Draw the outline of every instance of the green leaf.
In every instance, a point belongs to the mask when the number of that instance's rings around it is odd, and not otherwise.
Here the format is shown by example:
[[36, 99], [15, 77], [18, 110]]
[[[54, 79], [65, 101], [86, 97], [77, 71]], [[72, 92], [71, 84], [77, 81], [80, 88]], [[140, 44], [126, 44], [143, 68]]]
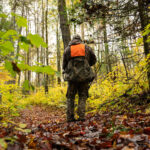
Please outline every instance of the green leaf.
[[31, 129], [24, 129], [23, 131], [26, 133], [30, 133], [31, 131]]
[[136, 44], [138, 45], [136, 46], [140, 46], [142, 44], [143, 40], [143, 38], [140, 38], [138, 39]]
[[28, 126], [26, 124], [20, 123], [19, 126], [21, 128], [26, 128]]
[[0, 18], [6, 18], [9, 17], [5, 14], [4, 13], [0, 13]]
[[18, 66], [20, 70], [25, 71], [26, 70], [30, 70], [30, 66], [26, 64], [22, 63], [16, 65]]
[[12, 36], [17, 35], [17, 31], [13, 30], [9, 30], [1, 37], [4, 39], [9, 39], [11, 35]]
[[19, 16], [16, 17], [16, 22], [19, 28], [20, 27], [26, 27], [27, 29], [27, 19], [23, 17]]
[[31, 90], [30, 89], [29, 81], [27, 80], [26, 79], [23, 83], [23, 89], [27, 91]]
[[41, 66], [30, 66], [26, 64], [22, 63], [21, 64], [17, 64], [17, 66], [18, 66], [20, 70], [25, 71], [23, 70], [28, 70], [39, 73], [45, 73], [50, 75], [54, 75], [56, 73], [54, 69], [51, 68], [51, 66], [43, 66], [45, 67]]
[[33, 92], [35, 88], [34, 87], [31, 83], [30, 84], [28, 80], [25, 80], [23, 84], [23, 89], [26, 91], [33, 90]]
[[12, 63], [11, 62], [6, 60], [5, 63], [5, 67], [10, 73], [14, 78], [16, 75], [16, 73], [13, 69]]
[[39, 47], [41, 45], [43, 47], [47, 47], [46, 43], [45, 43], [41, 37], [37, 34], [32, 35], [34, 34], [30, 34], [26, 37], [31, 41], [31, 43], [37, 47]]
[[30, 68], [31, 70], [32, 71], [40, 73], [45, 73], [51, 75], [55, 74], [55, 72], [50, 66], [46, 66], [42, 67], [43, 66], [33, 66]]
[[29, 48], [29, 45], [24, 42], [19, 42], [19, 46], [21, 50], [22, 49], [28, 52]]
[[150, 33], [150, 29], [147, 29], [147, 31], [146, 29], [142, 35], [145, 36], [149, 34]]
[[0, 37], [2, 37], [5, 33], [6, 32], [0, 31]]
[[15, 127], [16, 130], [27, 133], [30, 133], [32, 131], [29, 129], [24, 129]]
[[6, 144], [5, 139], [1, 138], [0, 141], [0, 145], [1, 147], [6, 149], [7, 147], [7, 142]]
[[47, 74], [53, 75], [55, 72], [50, 66], [46, 66], [43, 68], [43, 72]]
[[9, 54], [14, 51], [14, 49], [13, 44], [9, 41], [4, 41], [6, 42], [2, 42], [0, 45], [0, 50], [2, 51], [2, 55], [5, 56]]

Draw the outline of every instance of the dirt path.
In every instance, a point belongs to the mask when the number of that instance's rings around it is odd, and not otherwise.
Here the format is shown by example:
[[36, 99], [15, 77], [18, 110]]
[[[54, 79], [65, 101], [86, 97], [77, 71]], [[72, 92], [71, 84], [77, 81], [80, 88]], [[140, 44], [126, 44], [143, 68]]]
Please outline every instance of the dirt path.
[[20, 117], [16, 118], [15, 121], [27, 124], [28, 129], [29, 128], [30, 128], [34, 127], [33, 128], [37, 127], [42, 123], [49, 123], [53, 124], [56, 123], [60, 123], [60, 122], [62, 123], [66, 121], [66, 115], [64, 110], [59, 108], [53, 107], [50, 108], [46, 107], [35, 106], [31, 106], [31, 107], [25, 109], [20, 112]]
[[15, 122], [19, 124], [22, 123], [26, 123], [28, 127], [24, 127], [30, 129], [30, 133], [23, 132], [22, 130], [16, 131], [16, 128], [13, 126], [5, 128], [0, 128], [0, 138], [11, 137], [17, 137], [16, 141], [12, 145], [9, 140], [5, 140], [9, 143], [7, 150], [26, 150], [30, 149], [35, 150], [115, 150], [150, 150], [150, 114], [144, 114], [140, 113], [127, 115], [117, 115], [111, 116], [111, 113], [99, 114], [98, 113], [94, 115], [90, 114], [86, 115], [86, 121], [82, 122], [81, 121], [69, 123], [66, 122], [66, 118], [64, 110], [53, 107], [48, 109], [43, 107], [37, 106], [32, 106], [32, 107], [25, 109], [20, 112], [21, 115], [15, 119]]

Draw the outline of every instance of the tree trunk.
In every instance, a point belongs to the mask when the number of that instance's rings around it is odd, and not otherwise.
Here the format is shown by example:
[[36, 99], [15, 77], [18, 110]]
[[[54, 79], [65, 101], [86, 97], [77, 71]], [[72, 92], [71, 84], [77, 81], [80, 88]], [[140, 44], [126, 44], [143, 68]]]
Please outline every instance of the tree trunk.
[[[149, 10], [148, 5], [148, 0], [138, 0], [138, 4], [139, 12], [141, 23], [142, 30], [146, 29], [145, 28], [150, 22], [148, 15], [148, 8]], [[145, 35], [144, 37], [143, 35], [144, 50], [145, 56], [147, 57], [150, 52], [150, 43], [147, 42], [148, 38], [149, 35]], [[148, 62], [147, 69], [148, 67], [147, 74], [149, 86], [149, 91], [150, 89], [150, 65]]]
[[[57, 37], [56, 38], [57, 42], [56, 40], [57, 44], [57, 71], [61, 73], [61, 66], [60, 62], [61, 56], [60, 48], [60, 44], [59, 31], [59, 26], [57, 21], [57, 28], [56, 35]], [[58, 83], [60, 86], [61, 82], [61, 78], [60, 77], [56, 78], [58, 79]]]
[[[17, 51], [16, 56], [17, 61], [19, 57], [20, 48], [19, 50], [19, 41], [18, 39]], [[24, 5], [25, 1], [23, 0], [22, 7], [22, 17], [24, 17]], [[19, 73], [18, 82], [18, 86], [20, 86], [20, 81], [21, 83], [20, 79], [21, 81], [21, 72]], [[21, 34], [22, 30], [22, 26], [19, 30], [19, 34]]]
[[[47, 47], [48, 45], [48, 0], [46, 0], [46, 9], [45, 18], [45, 22], [46, 36], [46, 41]], [[45, 79], [45, 92], [47, 95], [48, 91], [48, 84], [49, 78], [48, 74], [46, 74]], [[46, 49], [46, 66], [50, 65], [49, 64], [48, 59], [48, 47]]]
[[[44, 21], [45, 23], [44, 19], [45, 21], [44, 16], [44, 0], [42, 0], [42, 18], [41, 23], [42, 25], [41, 27], [42, 37], [44, 41]], [[45, 57], [44, 56], [45, 50], [42, 46], [41, 48], [40, 59], [40, 63], [43, 65], [45, 65], [45, 60], [44, 62], [45, 58], [44, 60]], [[40, 78], [39, 82], [40, 86], [43, 85], [44, 87], [45, 83], [45, 79], [44, 74], [40, 73], [39, 76], [40, 74]]]
[[84, 23], [82, 23], [81, 26], [81, 35], [83, 41], [84, 39]]
[[[27, 64], [30, 65], [30, 60], [31, 62], [30, 57], [31, 53], [30, 55], [31, 52], [31, 48], [30, 47], [27, 53]], [[31, 71], [28, 71], [27, 74], [27, 78], [30, 84], [31, 78]], [[28, 30], [26, 30], [26, 34], [27, 36], [30, 28], [30, 25], [28, 21]], [[29, 11], [27, 7], [27, 16], [29, 16]]]
[[68, 19], [67, 14], [66, 8], [66, 4], [65, 0], [58, 0], [58, 9], [60, 21], [60, 26], [62, 34], [62, 37], [64, 45], [64, 49], [68, 46], [69, 42], [71, 39], [70, 31]]
[[108, 45], [107, 34], [106, 21], [105, 16], [103, 19], [104, 33], [104, 38], [105, 52], [105, 57], [106, 69], [107, 73], [111, 72], [112, 71], [111, 66], [110, 60], [109, 57], [109, 49]]
[[[35, 33], [38, 34], [39, 34], [39, 13], [38, 10], [36, 15], [35, 13]], [[36, 86], [40, 86], [40, 73], [36, 73]], [[40, 52], [39, 48], [36, 48], [37, 58], [37, 63], [40, 63]], [[38, 0], [36, 2], [35, 0], [35, 5], [38, 4]], [[36, 7], [35, 10], [36, 12]]]
[[123, 54], [122, 50], [121, 52], [120, 50], [121, 58], [125, 69], [127, 80], [129, 78], [128, 74], [128, 70], [126, 64]]

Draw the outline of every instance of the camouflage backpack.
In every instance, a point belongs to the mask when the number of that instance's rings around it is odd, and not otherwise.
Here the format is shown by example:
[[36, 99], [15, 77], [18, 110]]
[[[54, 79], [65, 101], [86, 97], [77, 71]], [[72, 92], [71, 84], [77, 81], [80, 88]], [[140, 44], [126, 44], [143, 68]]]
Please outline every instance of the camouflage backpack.
[[84, 57], [75, 57], [71, 59], [68, 63], [68, 65], [65, 71], [64, 75], [64, 79], [65, 81], [80, 82], [92, 82], [94, 80], [95, 76], [95, 75], [86, 58]]

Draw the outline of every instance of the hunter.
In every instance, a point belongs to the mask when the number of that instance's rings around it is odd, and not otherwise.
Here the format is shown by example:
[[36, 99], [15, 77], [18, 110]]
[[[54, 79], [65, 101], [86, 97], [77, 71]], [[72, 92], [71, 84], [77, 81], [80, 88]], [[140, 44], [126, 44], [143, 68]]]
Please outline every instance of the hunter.
[[75, 35], [72, 40], [70, 42], [63, 55], [63, 70], [64, 80], [67, 81], [68, 81], [68, 87], [66, 96], [67, 98], [67, 122], [71, 122], [76, 121], [74, 115], [75, 107], [74, 103], [75, 99], [75, 96], [78, 92], [79, 97], [78, 104], [78, 108], [77, 113], [79, 117], [78, 121], [84, 121], [85, 119], [85, 114], [86, 100], [88, 97], [89, 83], [91, 83], [95, 77], [95, 75], [92, 70], [91, 66], [93, 66], [96, 62], [96, 57], [91, 47], [88, 46], [83, 43], [81, 38], [79, 35]]

